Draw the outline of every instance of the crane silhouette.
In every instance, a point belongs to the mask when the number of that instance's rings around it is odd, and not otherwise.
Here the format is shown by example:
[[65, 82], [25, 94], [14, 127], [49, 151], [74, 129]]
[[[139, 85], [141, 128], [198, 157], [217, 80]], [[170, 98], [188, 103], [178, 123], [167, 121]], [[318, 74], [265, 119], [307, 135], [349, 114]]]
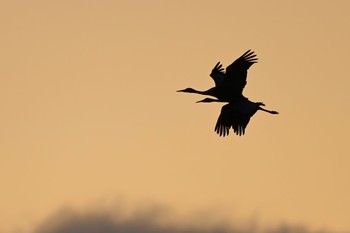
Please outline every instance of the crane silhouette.
[[278, 114], [278, 112], [265, 109], [260, 106], [266, 106], [260, 102], [255, 103], [250, 101], [247, 99], [237, 102], [235, 102], [224, 105], [221, 110], [220, 116], [219, 116], [215, 127], [215, 131], [221, 136], [226, 137], [224, 136], [229, 135], [229, 131], [232, 126], [234, 133], [240, 136], [245, 135], [245, 130], [249, 122], [251, 117], [259, 110], [267, 112], [271, 114]]
[[[246, 98], [244, 99], [227, 104], [222, 107], [220, 115], [215, 126], [215, 130], [219, 135], [224, 137], [229, 134], [229, 129], [232, 127], [234, 131], [237, 135], [241, 136], [245, 134], [245, 129], [249, 122], [251, 117], [259, 110], [272, 114], [280, 114], [276, 111], [274, 111], [263, 108], [260, 106], [265, 106], [265, 104], [261, 102], [253, 102]], [[217, 102], [225, 102], [217, 99], [206, 98], [196, 103], [202, 102], [204, 103]]]
[[261, 102], [252, 102], [242, 94], [244, 87], [246, 86], [247, 72], [251, 65], [257, 62], [256, 54], [250, 50], [249, 50], [227, 67], [225, 72], [220, 62], [217, 63], [213, 69], [210, 75], [213, 79], [216, 86], [205, 91], [199, 91], [192, 88], [188, 88], [177, 91], [180, 92], [194, 93], [216, 97], [216, 99], [210, 98], [206, 98], [196, 102], [199, 103], [222, 102], [230, 102], [223, 106], [215, 127], [215, 132], [221, 136], [229, 135], [229, 131], [232, 126], [234, 133], [240, 136], [245, 135], [245, 130], [252, 116], [259, 110], [267, 112], [271, 114], [278, 114], [278, 112], [265, 109], [260, 106], [266, 106]]
[[187, 88], [182, 90], [178, 90], [178, 92], [194, 93], [203, 95], [207, 95], [215, 97], [221, 102], [227, 102], [238, 101], [246, 98], [241, 94], [246, 84], [247, 72], [251, 65], [257, 62], [257, 58], [253, 51], [249, 50], [237, 59], [230, 65], [225, 70], [220, 62], [217, 63], [213, 69], [210, 75], [213, 79], [215, 83], [215, 87], [213, 87], [205, 91], [201, 91], [191, 88]]

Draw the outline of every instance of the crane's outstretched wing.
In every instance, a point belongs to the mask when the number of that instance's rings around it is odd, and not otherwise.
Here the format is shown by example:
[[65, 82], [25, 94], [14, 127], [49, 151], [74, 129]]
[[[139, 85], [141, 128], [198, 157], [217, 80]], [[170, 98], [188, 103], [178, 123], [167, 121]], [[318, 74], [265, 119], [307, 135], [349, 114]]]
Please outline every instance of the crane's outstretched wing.
[[224, 137], [229, 134], [229, 129], [230, 131], [231, 126], [236, 134], [240, 136], [245, 134], [245, 130], [251, 118], [239, 112], [237, 108], [234, 105], [228, 104], [222, 107], [221, 113], [217, 121], [215, 128], [216, 133]]
[[221, 63], [219, 62], [218, 62], [213, 69], [210, 75], [213, 79], [215, 83], [215, 86], [220, 86], [222, 83], [225, 77], [225, 75], [224, 68], [223, 68]]
[[226, 68], [225, 82], [228, 82], [224, 85], [229, 85], [232, 89], [233, 92], [241, 94], [246, 84], [247, 75], [247, 71], [250, 67], [252, 65], [257, 62], [258, 58], [256, 58], [256, 53], [255, 55], [253, 51], [249, 50], [242, 55], [242, 56], [237, 59], [230, 65]]

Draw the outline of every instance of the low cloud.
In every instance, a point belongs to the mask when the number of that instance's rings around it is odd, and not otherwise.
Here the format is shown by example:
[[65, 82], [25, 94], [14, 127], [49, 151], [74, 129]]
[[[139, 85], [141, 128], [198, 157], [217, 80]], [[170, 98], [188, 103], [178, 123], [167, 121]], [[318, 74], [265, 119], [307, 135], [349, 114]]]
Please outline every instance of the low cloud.
[[330, 233], [335, 231], [313, 231], [309, 230], [305, 227], [301, 226], [282, 225], [273, 229], [262, 229], [257, 227], [254, 223], [239, 227], [235, 227], [224, 222], [218, 223], [209, 223], [204, 219], [198, 219], [190, 223], [176, 223], [163, 216], [169, 216], [165, 211], [157, 209], [148, 210], [130, 214], [122, 214], [121, 211], [113, 211], [99, 210], [80, 212], [66, 209], [55, 214], [40, 225], [31, 233]]

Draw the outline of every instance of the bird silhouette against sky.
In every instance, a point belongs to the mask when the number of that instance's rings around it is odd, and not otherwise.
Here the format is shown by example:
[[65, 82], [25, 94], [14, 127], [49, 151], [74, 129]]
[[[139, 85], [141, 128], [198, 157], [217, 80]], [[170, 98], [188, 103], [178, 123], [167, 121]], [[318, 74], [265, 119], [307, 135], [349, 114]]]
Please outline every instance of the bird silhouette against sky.
[[266, 106], [261, 102], [252, 102], [247, 98], [243, 96], [243, 90], [247, 82], [247, 72], [251, 65], [257, 62], [256, 54], [253, 51], [249, 50], [237, 59], [230, 65], [225, 70], [220, 62], [217, 63], [213, 69], [210, 75], [213, 79], [215, 83], [215, 86], [205, 91], [199, 91], [192, 88], [187, 88], [182, 90], [178, 90], [178, 92], [194, 93], [216, 97], [216, 99], [210, 98], [206, 98], [197, 102], [198, 103], [223, 102], [229, 102], [222, 107], [221, 113], [216, 123], [215, 130], [219, 135], [224, 137], [229, 134], [229, 130], [232, 126], [234, 133], [240, 136], [245, 134], [245, 130], [252, 116], [259, 110], [267, 112], [271, 114], [278, 114], [278, 112], [265, 109], [260, 106]]
[[[199, 91], [192, 88], [187, 88], [182, 90], [178, 90], [178, 92], [194, 93], [199, 94], [212, 96], [217, 98], [216, 102], [230, 102], [239, 101], [245, 98], [242, 94], [242, 92], [246, 84], [247, 72], [250, 66], [257, 62], [257, 59], [255, 54], [249, 50], [237, 59], [230, 65], [225, 70], [220, 62], [218, 62], [212, 71], [210, 75], [213, 79], [215, 83], [215, 87], [213, 87], [205, 91]], [[198, 102], [213, 102], [213, 99], [205, 99]]]

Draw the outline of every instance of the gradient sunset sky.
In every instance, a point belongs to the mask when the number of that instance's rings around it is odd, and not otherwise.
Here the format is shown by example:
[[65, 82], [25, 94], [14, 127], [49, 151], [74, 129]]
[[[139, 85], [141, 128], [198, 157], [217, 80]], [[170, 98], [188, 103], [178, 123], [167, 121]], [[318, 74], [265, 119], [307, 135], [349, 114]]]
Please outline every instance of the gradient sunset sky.
[[[60, 209], [66, 207], [78, 209], [93, 205], [104, 205], [124, 201], [130, 209], [154, 204], [168, 207], [181, 216], [203, 210], [227, 220], [255, 218], [262, 226], [274, 226], [282, 223], [306, 225], [312, 229], [331, 229], [335, 231], [350, 231], [350, 122], [350, 64], [350, 1], [299, 0], [295, 1], [218, 1], [182, 0], [114, 1], [110, 0], [92, 1], [74, 0], [46, 1], [2, 0], [0, 4], [0, 107], [0, 233], [32, 229]], [[279, 111], [281, 115], [270, 115], [260, 111], [253, 117], [243, 137], [233, 135], [223, 138], [216, 135], [214, 127], [223, 104], [195, 104], [202, 96], [180, 93], [175, 90], [190, 87], [205, 90], [215, 85], [208, 74], [219, 60], [226, 66], [249, 49], [255, 51], [260, 61], [250, 68], [244, 93], [250, 100], [264, 102], [268, 108]]]

